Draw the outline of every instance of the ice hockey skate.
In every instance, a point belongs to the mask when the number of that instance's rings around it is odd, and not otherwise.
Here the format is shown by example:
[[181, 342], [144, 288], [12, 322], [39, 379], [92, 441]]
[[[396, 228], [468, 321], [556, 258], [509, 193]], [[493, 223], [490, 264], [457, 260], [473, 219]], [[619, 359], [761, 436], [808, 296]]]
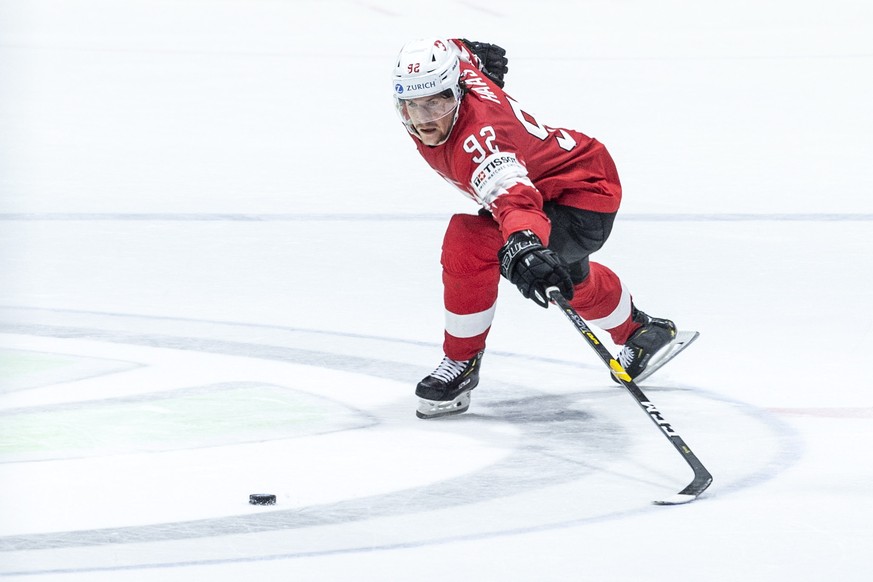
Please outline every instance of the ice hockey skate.
[[635, 382], [640, 382], [650, 376], [684, 349], [699, 336], [699, 332], [678, 332], [674, 323], [667, 319], [655, 318], [648, 315], [633, 306], [633, 319], [642, 325], [628, 340], [616, 357], [624, 370]]
[[420, 398], [419, 405], [416, 415], [420, 418], [425, 419], [459, 414], [465, 412], [470, 406], [470, 393], [479, 383], [479, 370], [483, 352], [479, 352], [475, 357], [467, 361], [458, 361], [445, 357], [435, 371], [423, 379], [416, 388], [416, 395]]

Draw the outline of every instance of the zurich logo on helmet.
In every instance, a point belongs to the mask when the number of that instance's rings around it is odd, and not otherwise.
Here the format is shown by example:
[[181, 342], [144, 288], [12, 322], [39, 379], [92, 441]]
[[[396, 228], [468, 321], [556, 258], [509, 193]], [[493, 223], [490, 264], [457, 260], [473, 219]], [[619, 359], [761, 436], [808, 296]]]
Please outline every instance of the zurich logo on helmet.
[[404, 91], [403, 85], [399, 83], [398, 82], [395, 86], [395, 92], [398, 93], [403, 93]]

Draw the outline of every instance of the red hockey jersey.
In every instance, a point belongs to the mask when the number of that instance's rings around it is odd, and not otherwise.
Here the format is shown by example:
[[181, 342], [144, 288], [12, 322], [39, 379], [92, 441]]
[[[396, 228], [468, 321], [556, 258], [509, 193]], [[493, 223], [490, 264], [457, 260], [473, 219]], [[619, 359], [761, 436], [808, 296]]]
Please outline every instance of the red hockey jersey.
[[[613, 161], [603, 145], [594, 139], [574, 130], [544, 126], [483, 74], [473, 63], [461, 58], [461, 78], [467, 91], [461, 103], [456, 123], [447, 141], [438, 146], [427, 146], [413, 136], [419, 152], [433, 169], [471, 198], [492, 212], [505, 240], [513, 232], [530, 229], [547, 245], [551, 228], [542, 208], [544, 200], [598, 212], [616, 212], [620, 204], [621, 187]], [[461, 44], [461, 50], [469, 59], [469, 54]]]

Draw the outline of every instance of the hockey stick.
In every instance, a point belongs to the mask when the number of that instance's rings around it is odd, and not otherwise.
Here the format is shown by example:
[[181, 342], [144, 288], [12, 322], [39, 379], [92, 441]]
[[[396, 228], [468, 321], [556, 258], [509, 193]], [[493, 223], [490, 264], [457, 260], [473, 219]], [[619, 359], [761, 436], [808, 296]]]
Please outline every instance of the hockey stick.
[[611, 371], [613, 375], [632, 396], [679, 452], [694, 472], [694, 480], [680, 492], [668, 498], [653, 502], [660, 505], [672, 505], [688, 503], [697, 498], [712, 483], [712, 476], [684, 441], [626, 372], [620, 364], [600, 342], [583, 319], [562, 295], [557, 287], [548, 287], [545, 293], [563, 312]]

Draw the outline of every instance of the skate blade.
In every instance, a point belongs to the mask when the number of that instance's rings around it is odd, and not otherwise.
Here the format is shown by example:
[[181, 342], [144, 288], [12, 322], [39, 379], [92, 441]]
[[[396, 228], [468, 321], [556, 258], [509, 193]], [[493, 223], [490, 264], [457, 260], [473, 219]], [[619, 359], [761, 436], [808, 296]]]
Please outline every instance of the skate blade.
[[696, 331], [679, 331], [674, 339], [666, 346], [653, 355], [648, 364], [643, 372], [633, 379], [634, 382], [638, 383], [646, 379], [688, 347], [700, 334]]
[[452, 415], [460, 414], [468, 410], [471, 401], [469, 389], [450, 401], [433, 401], [424, 399], [420, 399], [416, 417], [423, 419], [429, 419]]

